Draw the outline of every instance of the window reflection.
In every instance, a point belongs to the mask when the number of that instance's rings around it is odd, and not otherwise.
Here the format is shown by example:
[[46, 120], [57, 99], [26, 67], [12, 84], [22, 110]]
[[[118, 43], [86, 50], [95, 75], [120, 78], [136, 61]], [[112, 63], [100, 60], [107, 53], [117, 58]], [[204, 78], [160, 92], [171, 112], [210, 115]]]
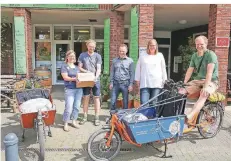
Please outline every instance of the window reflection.
[[35, 29], [35, 39], [46, 40], [46, 39], [50, 39], [50, 27], [48, 26], [36, 26]]
[[71, 26], [55, 26], [54, 29], [54, 40], [71, 40]]

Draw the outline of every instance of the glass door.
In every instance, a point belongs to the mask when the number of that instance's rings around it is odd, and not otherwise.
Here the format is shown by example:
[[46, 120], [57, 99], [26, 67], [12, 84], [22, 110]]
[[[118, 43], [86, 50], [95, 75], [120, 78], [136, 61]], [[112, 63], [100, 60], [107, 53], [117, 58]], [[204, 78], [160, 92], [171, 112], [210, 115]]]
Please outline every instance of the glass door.
[[170, 48], [169, 47], [165, 47], [160, 45], [158, 49], [160, 53], [161, 52], [162, 53], [165, 59], [166, 67], [167, 75], [169, 79], [170, 77]]
[[65, 64], [65, 55], [68, 50], [70, 50], [70, 43], [56, 43], [55, 46], [55, 63], [54, 61], [55, 65], [54, 74], [55, 79], [54, 79], [55, 84], [63, 84], [63, 79], [61, 75], [61, 67], [64, 62]]

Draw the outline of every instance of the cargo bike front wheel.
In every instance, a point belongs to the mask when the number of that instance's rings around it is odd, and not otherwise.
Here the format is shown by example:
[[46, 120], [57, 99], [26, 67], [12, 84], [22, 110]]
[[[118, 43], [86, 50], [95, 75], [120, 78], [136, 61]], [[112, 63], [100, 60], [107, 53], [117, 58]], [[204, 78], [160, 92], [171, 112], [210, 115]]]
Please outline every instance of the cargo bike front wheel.
[[111, 129], [107, 128], [109, 129], [101, 129], [93, 134], [94, 135], [91, 135], [88, 141], [88, 146], [87, 148], [89, 156], [95, 161], [109, 161], [111, 160], [119, 153], [122, 141], [120, 136], [115, 130], [114, 132], [109, 146], [106, 145], [107, 142], [111, 131]]
[[40, 161], [44, 161], [45, 157], [45, 135], [44, 126], [44, 122], [42, 118], [43, 116], [41, 110], [38, 110], [37, 120], [36, 118], [35, 123], [35, 125], [37, 133], [37, 140], [39, 144], [40, 155], [39, 158]]

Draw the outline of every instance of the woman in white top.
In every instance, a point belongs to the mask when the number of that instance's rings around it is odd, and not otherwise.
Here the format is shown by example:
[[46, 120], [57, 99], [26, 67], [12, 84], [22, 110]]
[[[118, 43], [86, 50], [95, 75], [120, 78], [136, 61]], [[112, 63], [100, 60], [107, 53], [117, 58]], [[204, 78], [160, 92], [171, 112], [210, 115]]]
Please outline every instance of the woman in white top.
[[[165, 81], [167, 78], [166, 68], [165, 61], [164, 57], [162, 53], [158, 52], [158, 45], [156, 40], [154, 39], [153, 39], [148, 42], [147, 49], [147, 53], [144, 54], [139, 57], [136, 68], [135, 76], [135, 80], [137, 84], [140, 89], [140, 94], [141, 104], [146, 103], [147, 101], [160, 93]], [[156, 100], [152, 103], [154, 104]]]

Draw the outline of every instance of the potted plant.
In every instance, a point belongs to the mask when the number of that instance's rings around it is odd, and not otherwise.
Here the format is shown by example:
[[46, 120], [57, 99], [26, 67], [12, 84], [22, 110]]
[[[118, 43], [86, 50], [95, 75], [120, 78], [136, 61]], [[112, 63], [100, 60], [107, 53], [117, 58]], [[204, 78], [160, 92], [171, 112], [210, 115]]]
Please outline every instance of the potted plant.
[[110, 81], [110, 77], [109, 73], [105, 72], [100, 76], [101, 91], [102, 93], [102, 101], [105, 102], [108, 100], [110, 94], [109, 85]]
[[[190, 63], [191, 58], [194, 52], [195, 53], [196, 51], [196, 47], [195, 49], [194, 41], [192, 37], [188, 37], [188, 44], [186, 45], [180, 45], [178, 49], [178, 52], [179, 50], [181, 57], [182, 55], [182, 80], [184, 80], [185, 75]], [[196, 94], [189, 95], [188, 97], [192, 99], [194, 99], [198, 98], [197, 92]], [[197, 73], [193, 72], [190, 80], [194, 80], [192, 79], [197, 75], [195, 74]]]
[[133, 100], [134, 108], [139, 108], [140, 106], [140, 96], [137, 94], [135, 94]]
[[[178, 49], [178, 52], [179, 50], [181, 57], [182, 55], [182, 74], [183, 72], [182, 76], [183, 78], [181, 79], [184, 79], [185, 75], [190, 63], [191, 58], [193, 54], [196, 50], [195, 46], [193, 42], [194, 42], [192, 37], [188, 37], [188, 44], [186, 45], [180, 45]], [[194, 72], [191, 78], [195, 77], [195, 73]]]
[[116, 104], [117, 108], [123, 108], [123, 100], [122, 93], [120, 93], [117, 99], [117, 100]]
[[134, 99], [133, 95], [129, 93], [128, 107], [128, 109], [135, 107], [134, 106]]

